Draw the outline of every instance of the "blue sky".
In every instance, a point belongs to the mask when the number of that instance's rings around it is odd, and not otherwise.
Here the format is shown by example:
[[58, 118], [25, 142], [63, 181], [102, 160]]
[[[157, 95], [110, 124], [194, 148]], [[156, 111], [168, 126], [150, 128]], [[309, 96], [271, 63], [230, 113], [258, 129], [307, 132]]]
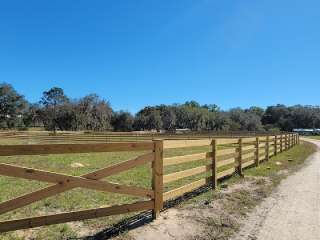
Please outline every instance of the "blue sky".
[[315, 0], [268, 0], [264, 1], [242, 0], [119, 0], [28, 0], [0, 1], [0, 82], [10, 83], [29, 100], [33, 102], [38, 101], [42, 92], [53, 86], [62, 87], [70, 98], [77, 98], [93, 92], [110, 101], [115, 110], [123, 109], [135, 112], [146, 105], [181, 103], [192, 99], [203, 103], [214, 103], [225, 109], [238, 106], [245, 107], [256, 105], [264, 107], [272, 104], [283, 103], [288, 105], [299, 104], [320, 104], [318, 100], [320, 85], [320, 2]]

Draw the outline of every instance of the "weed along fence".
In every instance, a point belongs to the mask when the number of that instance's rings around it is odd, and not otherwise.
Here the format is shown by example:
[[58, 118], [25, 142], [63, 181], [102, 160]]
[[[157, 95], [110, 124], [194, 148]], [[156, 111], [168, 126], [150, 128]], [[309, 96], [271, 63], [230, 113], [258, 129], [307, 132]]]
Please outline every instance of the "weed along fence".
[[[213, 188], [217, 188], [217, 181], [235, 173], [242, 175], [242, 169], [251, 166], [258, 166], [261, 161], [267, 160], [272, 156], [290, 148], [299, 142], [299, 136], [295, 134], [244, 138], [195, 139], [191, 140], [156, 140], [145, 142], [132, 142], [88, 144], [7, 145], [0, 146], [0, 156], [13, 156], [59, 154], [64, 154], [122, 152], [139, 152], [140, 155], [132, 159], [111, 165], [80, 176], [69, 175], [9, 164], [0, 163], [0, 175], [49, 183], [50, 185], [40, 189], [0, 203], [0, 214], [5, 214], [31, 204], [76, 188], [82, 188], [115, 194], [123, 194], [138, 197], [139, 201], [133, 203], [68, 212], [59, 213], [48, 215], [6, 220], [0, 223], [0, 232], [5, 232], [42, 226], [123, 214], [148, 210], [152, 210], [155, 219], [163, 208], [163, 203], [168, 200], [174, 199], [205, 185], [212, 184]], [[139, 186], [128, 185], [107, 181], [103, 179], [143, 165], [150, 166], [150, 189]]]

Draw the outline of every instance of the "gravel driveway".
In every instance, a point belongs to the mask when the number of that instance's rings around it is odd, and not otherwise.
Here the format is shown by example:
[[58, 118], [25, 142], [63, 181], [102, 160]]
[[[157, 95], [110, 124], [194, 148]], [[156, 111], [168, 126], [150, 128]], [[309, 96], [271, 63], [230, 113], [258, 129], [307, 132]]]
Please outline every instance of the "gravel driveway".
[[240, 233], [236, 234], [235, 240], [320, 240], [320, 141], [305, 139], [305, 140], [313, 143], [318, 146], [317, 151], [306, 160], [306, 165], [293, 175], [283, 180], [275, 192], [269, 197], [250, 214], [248, 219], [245, 224], [241, 229]]

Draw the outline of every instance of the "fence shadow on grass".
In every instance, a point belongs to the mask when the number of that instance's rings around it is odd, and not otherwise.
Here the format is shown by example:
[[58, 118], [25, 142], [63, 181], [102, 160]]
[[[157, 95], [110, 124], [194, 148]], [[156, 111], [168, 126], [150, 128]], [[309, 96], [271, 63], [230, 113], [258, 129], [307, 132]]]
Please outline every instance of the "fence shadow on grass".
[[[149, 223], [153, 221], [152, 211], [146, 211], [124, 220], [98, 233], [92, 236], [88, 236], [83, 238], [69, 238], [69, 240], [104, 240], [109, 239], [113, 237], [119, 236], [120, 234], [137, 228]], [[207, 185], [202, 187], [192, 192], [187, 193], [182, 196], [172, 200], [166, 202], [162, 211], [164, 211], [175, 206], [176, 206], [182, 202], [193, 198], [212, 189], [212, 184]]]

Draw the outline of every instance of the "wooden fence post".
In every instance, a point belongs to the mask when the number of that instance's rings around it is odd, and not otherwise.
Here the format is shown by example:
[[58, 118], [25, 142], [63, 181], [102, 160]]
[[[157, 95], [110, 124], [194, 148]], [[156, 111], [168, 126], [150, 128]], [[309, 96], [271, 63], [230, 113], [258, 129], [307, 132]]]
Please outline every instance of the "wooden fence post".
[[277, 153], [277, 148], [278, 150], [277, 146], [278, 142], [277, 144], [278, 140], [277, 142], [277, 135], [275, 135], [274, 142], [274, 154], [276, 157]]
[[266, 155], [266, 161], [269, 161], [269, 147], [270, 141], [269, 134], [266, 138], [266, 149], [265, 147]]
[[292, 146], [292, 134], [289, 134], [289, 148], [293, 147]]
[[295, 144], [295, 134], [292, 135], [293, 139], [293, 147]]
[[288, 134], [285, 134], [285, 150], [288, 150]]
[[280, 138], [280, 152], [283, 152], [283, 136], [281, 133]]
[[295, 143], [295, 134], [292, 134], [292, 144], [294, 147]]
[[256, 151], [255, 164], [257, 168], [259, 165], [259, 154], [260, 156], [259, 146], [260, 144], [259, 137], [256, 137]]
[[296, 145], [296, 136], [297, 135], [293, 134], [293, 145]]
[[294, 143], [294, 134], [292, 134], [292, 146], [296, 145]]
[[154, 203], [153, 218], [155, 219], [159, 216], [160, 212], [163, 207], [163, 140], [153, 140], [154, 144], [154, 160], [152, 170], [152, 182], [154, 193], [155, 191], [154, 198]]
[[242, 177], [243, 177], [242, 166], [242, 151], [243, 153], [242, 149], [243, 147], [242, 138], [239, 138], [238, 144], [239, 146], [239, 150], [238, 165], [237, 170], [239, 175]]
[[217, 158], [217, 141], [218, 140], [214, 139], [212, 141], [212, 188], [215, 190], [217, 187], [217, 160], [216, 162]]

